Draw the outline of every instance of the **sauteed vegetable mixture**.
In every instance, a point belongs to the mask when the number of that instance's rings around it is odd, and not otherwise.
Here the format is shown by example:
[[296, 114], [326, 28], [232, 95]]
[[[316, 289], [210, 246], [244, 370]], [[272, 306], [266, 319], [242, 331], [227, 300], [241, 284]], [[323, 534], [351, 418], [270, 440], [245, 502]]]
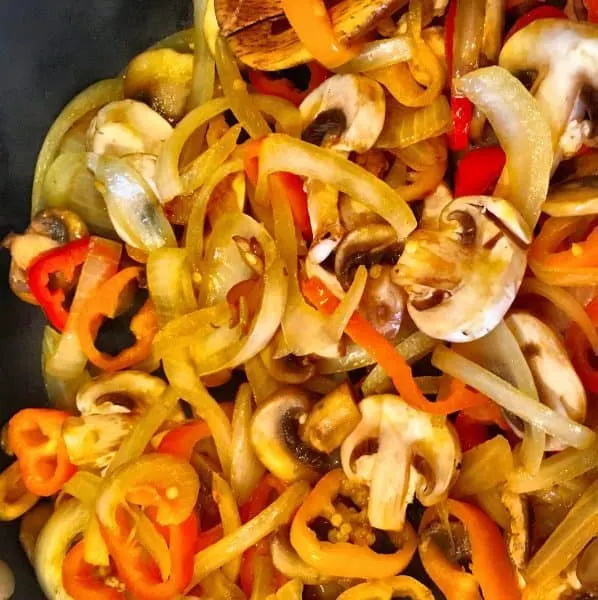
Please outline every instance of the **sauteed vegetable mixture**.
[[521, 0], [273, 0], [194, 0], [195, 28], [172, 35], [131, 60], [122, 74], [89, 87], [68, 104], [48, 132], [35, 170], [31, 226], [3, 241], [11, 254], [10, 287], [22, 300], [38, 306], [46, 316], [41, 362], [50, 407], [20, 410], [3, 429], [3, 449], [15, 460], [0, 476], [0, 519], [21, 520], [21, 539], [47, 598], [85, 600], [229, 599], [234, 600], [367, 599], [548, 600], [598, 597], [598, 139], [598, 3], [592, 0], [558, 3]]

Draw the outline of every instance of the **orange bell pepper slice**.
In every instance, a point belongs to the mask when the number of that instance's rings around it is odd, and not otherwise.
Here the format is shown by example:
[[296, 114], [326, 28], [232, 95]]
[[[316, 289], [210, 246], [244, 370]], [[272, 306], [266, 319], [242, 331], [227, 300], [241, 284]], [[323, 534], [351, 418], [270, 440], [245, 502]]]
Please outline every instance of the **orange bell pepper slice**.
[[193, 562], [198, 531], [198, 519], [193, 512], [182, 524], [167, 527], [165, 531], [171, 558], [171, 572], [167, 581], [162, 580], [159, 569], [132, 533], [132, 525], [121, 522], [120, 531], [114, 532], [102, 527], [102, 533], [121, 580], [125, 583], [128, 593], [138, 600], [169, 600], [182, 594], [191, 582], [193, 571]]
[[20, 466], [17, 460], [0, 473], [0, 521], [11, 521], [20, 517], [31, 509], [39, 500], [39, 496], [30, 492], [26, 487], [23, 480]]
[[530, 248], [529, 256], [532, 269], [535, 261], [542, 267], [557, 270], [565, 270], [570, 273], [572, 271], [598, 267], [598, 226], [593, 227], [586, 240], [573, 244], [566, 250], [559, 250], [565, 241], [578, 230], [580, 221], [574, 217], [551, 217], [544, 224], [539, 234], [535, 239]]
[[[392, 380], [395, 387], [403, 399], [414, 408], [432, 414], [445, 415], [465, 409], [483, 405], [487, 402], [481, 395], [460, 393], [456, 394], [450, 394], [444, 401], [434, 402], [427, 399], [420, 390], [414, 378], [410, 367], [402, 356], [388, 340], [374, 329], [372, 325], [356, 311], [348, 322], [345, 332], [353, 341], [365, 349], [372, 358], [382, 367]], [[319, 310], [326, 314], [332, 314], [341, 302], [326, 288], [322, 281], [316, 278], [312, 278], [301, 282], [302, 291], [307, 300]]]
[[404, 543], [394, 554], [379, 554], [368, 547], [343, 542], [335, 543], [319, 540], [315, 532], [310, 527], [310, 523], [331, 507], [335, 498], [339, 495], [344, 474], [341, 470], [334, 470], [325, 475], [316, 485], [297, 512], [292, 522], [290, 537], [292, 545], [302, 559], [323, 574], [333, 577], [345, 577], [361, 579], [380, 579], [393, 576], [400, 572], [410, 563], [417, 546], [417, 536], [411, 527], [407, 522], [403, 531]]
[[328, 68], [333, 69], [346, 63], [357, 55], [358, 50], [346, 45], [338, 39], [333, 29], [323, 0], [281, 0], [282, 7], [289, 22], [293, 28], [298, 38], [314, 58]]
[[[106, 583], [107, 574], [100, 574], [97, 567], [86, 562], [84, 558], [84, 542], [80, 541], [67, 553], [62, 566], [62, 578], [64, 588], [68, 595], [75, 600], [125, 600], [126, 596], [124, 591]], [[113, 578], [115, 574], [108, 575]]]
[[70, 415], [62, 411], [50, 409], [23, 409], [11, 418], [8, 428], [8, 442], [18, 460], [23, 481], [27, 489], [32, 493], [38, 496], [50, 496], [58, 492], [76, 471], [76, 467], [71, 464], [62, 435], [62, 428], [65, 421]]
[[[595, 361], [593, 352], [586, 335], [582, 331], [576, 323], [572, 323], [567, 331], [566, 340], [566, 345], [572, 360], [573, 365], [585, 388], [592, 393], [598, 393], [598, 368]], [[598, 328], [598, 298], [594, 298], [586, 307], [585, 309], [594, 326]]]
[[[289, 203], [295, 224], [304, 239], [308, 241], [313, 239], [307, 201], [307, 196], [302, 178], [294, 174], [285, 172], [278, 172], [269, 175], [269, 192], [272, 197], [278, 197], [285, 196]], [[259, 156], [264, 139], [248, 141], [244, 146], [245, 152], [244, 159], [245, 171], [248, 179], [255, 187], [258, 183], [259, 171]]]
[[148, 300], [131, 321], [130, 328], [136, 339], [135, 344], [124, 350], [114, 357], [99, 351], [95, 345], [95, 338], [104, 319], [116, 317], [121, 296], [127, 285], [139, 277], [142, 271], [141, 267], [130, 267], [121, 271], [100, 286], [96, 294], [84, 305], [77, 322], [77, 334], [83, 351], [89, 360], [100, 369], [110, 372], [126, 369], [148, 358], [151, 353], [153, 340], [159, 329], [159, 324], [152, 301]]
[[419, 549], [420, 556], [424, 569], [449, 600], [480, 600], [478, 585], [481, 590], [484, 600], [520, 600], [521, 593], [515, 572], [508, 555], [505, 541], [498, 526], [480, 509], [470, 504], [450, 499], [447, 503], [448, 513], [463, 524], [468, 535], [471, 546], [472, 574], [464, 572], [459, 565], [452, 563], [430, 537], [424, 535], [426, 527], [433, 521], [438, 519], [437, 509], [433, 507], [426, 510], [420, 525], [420, 535], [422, 539]]

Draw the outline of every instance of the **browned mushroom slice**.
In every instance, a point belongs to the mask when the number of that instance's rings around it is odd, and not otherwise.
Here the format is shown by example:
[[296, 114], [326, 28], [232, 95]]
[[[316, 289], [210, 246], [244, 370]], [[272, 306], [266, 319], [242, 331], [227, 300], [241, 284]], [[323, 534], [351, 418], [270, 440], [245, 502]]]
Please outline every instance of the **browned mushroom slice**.
[[184, 116], [190, 91], [193, 68], [193, 55], [180, 53], [168, 48], [150, 50], [139, 55], [130, 62], [124, 77], [124, 87], [125, 97], [144, 102], [166, 119], [172, 123], [176, 122]]
[[[228, 38], [232, 50], [239, 59], [249, 66], [260, 70], [271, 71], [292, 67], [310, 60], [311, 56], [303, 46], [286, 20], [279, 0], [215, 0], [215, 6], [217, 19], [223, 35]], [[374, 28], [380, 20], [390, 15], [406, 4], [406, 0], [342, 0], [330, 8], [329, 12], [334, 31], [342, 42], [351, 42]]]

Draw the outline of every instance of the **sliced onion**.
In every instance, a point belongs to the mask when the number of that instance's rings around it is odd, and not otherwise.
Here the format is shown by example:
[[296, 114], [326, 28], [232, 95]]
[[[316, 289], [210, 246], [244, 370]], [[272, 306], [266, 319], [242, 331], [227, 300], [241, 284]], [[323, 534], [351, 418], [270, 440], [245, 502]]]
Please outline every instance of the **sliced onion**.
[[100, 487], [102, 481], [100, 477], [90, 472], [84, 471], [78, 471], [62, 488], [63, 492], [72, 496], [80, 501], [89, 505], [93, 505], [97, 497]]
[[592, 430], [556, 412], [520, 391], [504, 380], [457, 353], [443, 346], [438, 346], [433, 354], [432, 362], [435, 367], [485, 394], [505, 409], [550, 435], [554, 436], [567, 445], [578, 448], [585, 448], [593, 444], [597, 436]]
[[247, 215], [239, 213], [226, 215], [219, 220], [218, 224], [222, 224], [220, 232], [228, 228], [227, 245], [235, 244], [234, 237], [238, 235], [248, 240], [255, 239], [263, 251], [264, 257], [263, 292], [260, 305], [247, 334], [220, 351], [208, 356], [204, 351], [204, 344], [209, 344], [209, 340], [198, 340], [192, 348], [192, 354], [195, 359], [198, 375], [205, 375], [240, 366], [263, 350], [279, 328], [287, 302], [287, 278], [284, 272], [284, 264], [279, 255], [276, 245], [264, 227]]
[[275, 96], [267, 95], [252, 94], [251, 98], [255, 103], [259, 110], [272, 118], [277, 125], [276, 130], [279, 133], [285, 133], [293, 137], [300, 137], [302, 132], [302, 122], [300, 110], [290, 102], [284, 99]]
[[[502, 379], [507, 381], [528, 397], [540, 402], [533, 375], [514, 335], [503, 321], [488, 335], [473, 342], [459, 346], [459, 353], [487, 369]], [[521, 460], [526, 470], [531, 473], [536, 473], [540, 467], [546, 445], [545, 434], [526, 422], [521, 450]]]
[[245, 373], [254, 395], [256, 403], [258, 406], [267, 400], [271, 394], [275, 393], [281, 386], [279, 382], [270, 376], [269, 372], [265, 366], [260, 354], [248, 360], [245, 364]]
[[297, 236], [290, 207], [287, 198], [280, 196], [273, 204], [274, 228], [278, 249], [285, 264], [288, 275], [288, 298], [281, 325], [288, 352], [297, 356], [305, 356], [311, 354], [316, 354], [320, 356], [336, 356], [338, 352], [338, 342], [333, 339], [328, 329], [326, 320], [323, 315], [305, 301], [299, 285]]
[[210, 52], [204, 31], [204, 22], [209, 2], [209, 0], [194, 0], [194, 37], [194, 65], [191, 92], [188, 105], [190, 110], [205, 103], [213, 98], [215, 85], [215, 64], [213, 56]]
[[227, 479], [230, 477], [231, 461], [232, 430], [230, 421], [223, 409], [209, 393], [198, 376], [186, 351], [180, 351], [174, 355], [164, 359], [163, 364], [166, 375], [170, 383], [179, 393], [182, 398], [190, 404], [196, 416], [206, 421], [212, 434], [224, 475]]
[[151, 253], [148, 260], [146, 269], [149, 292], [157, 312], [160, 323], [162, 327], [172, 320], [193, 311], [197, 308], [190, 266], [187, 259], [187, 255], [184, 249], [174, 248], [163, 248]]
[[75, 540], [84, 532], [90, 517], [90, 509], [73, 498], [63, 502], [57, 507], [41, 531], [37, 540], [34, 552], [33, 562], [38, 581], [47, 598], [51, 600], [63, 600], [68, 597], [64, 589], [62, 581], [62, 566], [66, 555]]
[[503, 483], [512, 472], [514, 468], [514, 460], [509, 443], [505, 437], [499, 435], [464, 453], [462, 458], [460, 475], [451, 491], [451, 495], [458, 498], [469, 497], [489, 490]]
[[110, 219], [104, 199], [95, 186], [95, 179], [92, 172], [87, 167], [88, 158], [86, 152], [65, 152], [57, 157], [48, 170], [45, 179], [43, 189], [43, 195], [47, 206], [52, 207], [69, 209], [83, 219], [91, 232], [100, 235], [114, 236], [114, 228]]
[[382, 133], [376, 143], [376, 147], [385, 149], [394, 148], [403, 148], [445, 133], [450, 129], [452, 121], [450, 107], [445, 96], [441, 95], [429, 105], [421, 108], [410, 108], [402, 106], [397, 103], [391, 103], [387, 111], [387, 115]]
[[67, 381], [74, 380], [81, 376], [87, 363], [87, 357], [82, 351], [76, 331], [76, 324], [80, 313], [86, 303], [95, 293], [99, 286], [115, 274], [118, 269], [122, 248], [121, 244], [101, 238], [92, 237], [88, 256], [83, 266], [71, 307], [67, 323], [55, 353], [47, 363], [47, 372], [53, 376]]
[[119, 467], [127, 463], [136, 459], [142, 455], [155, 434], [162, 425], [173, 412], [178, 403], [179, 395], [176, 391], [169, 387], [155, 403], [151, 405], [138, 421], [121, 445], [107, 469], [106, 474], [112, 473]]
[[58, 378], [48, 372], [47, 367], [49, 360], [55, 353], [60, 341], [61, 335], [56, 331], [47, 325], [44, 329], [42, 341], [42, 372], [44, 383], [50, 406], [57, 409], [75, 412], [76, 408], [76, 395], [81, 386], [87, 382], [90, 378], [88, 371], [84, 369], [79, 377], [69, 380]]
[[74, 124], [92, 110], [97, 110], [109, 103], [123, 98], [123, 80], [119, 78], [99, 81], [82, 92], [69, 102], [54, 122], [47, 134], [37, 159], [32, 192], [32, 216], [44, 207], [43, 198], [43, 187], [47, 171], [55, 158], [62, 140], [64, 136]]
[[230, 108], [239, 122], [252, 138], [260, 138], [270, 133], [270, 128], [255, 104], [247, 89], [247, 85], [241, 75], [236, 60], [229, 47], [227, 42], [223, 37], [219, 37], [216, 43], [216, 52], [215, 56], [217, 71], [224, 95], [230, 103]]
[[515, 471], [508, 479], [508, 488], [518, 494], [527, 494], [543, 489], [549, 489], [555, 485], [564, 484], [593, 470], [598, 468], [598, 448], [595, 443], [587, 448], [581, 450], [570, 448], [566, 449], [547, 458], [543, 461], [539, 470], [536, 474], [531, 474], [522, 470]]
[[397, 63], [406, 61], [412, 58], [413, 52], [409, 37], [404, 35], [400, 35], [395, 37], [371, 42], [364, 44], [359, 55], [336, 70], [339, 72], [346, 73], [360, 73], [387, 67]]
[[[436, 346], [438, 342], [434, 339], [419, 331], [417, 331], [397, 345], [396, 350], [411, 364], [419, 360], [432, 352]], [[368, 375], [364, 380], [362, 384], [362, 393], [366, 396], [391, 391], [394, 389], [392, 382], [383, 369], [378, 364]]]
[[236, 148], [238, 138], [241, 132], [241, 125], [235, 125], [228, 130], [216, 143], [211, 146], [183, 170], [181, 177], [186, 194], [191, 193], [203, 185], [214, 172], [219, 167], [225, 162]]
[[302, 481], [290, 485], [278, 498], [257, 516], [246, 523], [232, 534], [225, 537], [195, 555], [193, 578], [189, 588], [193, 587], [208, 575], [221, 567], [232, 559], [237, 557], [283, 525], [289, 522], [297, 509], [308, 494], [310, 488], [306, 482]]
[[157, 162], [155, 179], [161, 201], [165, 203], [186, 192], [179, 171], [179, 165], [181, 154], [186, 143], [196, 130], [229, 108], [229, 102], [224, 98], [216, 98], [200, 106], [190, 112], [178, 123], [173, 132], [164, 145]]
[[237, 393], [232, 421], [232, 446], [231, 453], [232, 463], [230, 480], [232, 489], [239, 504], [243, 504], [248, 500], [251, 493], [256, 487], [264, 473], [264, 468], [254, 451], [250, 437], [250, 424], [253, 411], [252, 406], [252, 391], [249, 384], [242, 384]]
[[[224, 535], [228, 536], [233, 534], [241, 528], [241, 519], [236, 499], [228, 482], [216, 473], [214, 473], [212, 479], [213, 496], [217, 505], [221, 519]], [[241, 556], [236, 556], [222, 566], [222, 571], [230, 581], [237, 581], [241, 565]]]
[[190, 265], [195, 272], [200, 272], [203, 257], [205, 230], [205, 221], [208, 203], [215, 188], [229, 175], [243, 171], [244, 167], [242, 159], [235, 159], [223, 164], [211, 174], [199, 193], [194, 199], [186, 231], [185, 245]]
[[496, 196], [509, 200], [519, 211], [531, 229], [535, 227], [547, 195], [553, 160], [552, 142], [550, 127], [532, 96], [519, 81], [506, 70], [500, 67], [492, 66], [475, 71], [459, 79], [456, 85], [488, 118], [500, 143], [507, 156], [506, 166], [495, 192]]
[[97, 159], [95, 174], [101, 188], [111, 221], [120, 238], [131, 246], [150, 252], [163, 247], [177, 247], [176, 239], [171, 225], [167, 219], [155, 194], [140, 173], [124, 160], [115, 156], [103, 155]]
[[571, 321], [576, 323], [581, 330], [586, 336], [594, 352], [598, 354], [598, 333], [582, 304], [570, 293], [565, 289], [548, 284], [538, 279], [528, 277], [524, 280], [520, 289], [520, 295], [526, 294], [537, 294], [551, 301], [555, 306], [563, 311]]
[[598, 504], [598, 482], [593, 482], [567, 514], [565, 518], [557, 527], [544, 544], [531, 559], [525, 572], [526, 579], [535, 583], [547, 581], [557, 576], [568, 567], [571, 562], [578, 556], [583, 549], [598, 533], [598, 512], [596, 508]]
[[417, 223], [411, 210], [405, 201], [382, 181], [367, 171], [334, 152], [279, 134], [271, 134], [264, 142], [260, 156], [260, 173], [256, 196], [263, 202], [267, 195], [268, 175], [280, 171], [291, 172], [301, 176], [318, 180], [329, 184], [359, 201], [388, 221], [395, 228], [399, 239], [403, 239], [415, 229]]
[[346, 328], [349, 321], [353, 315], [358, 309], [368, 278], [368, 272], [364, 265], [360, 265], [357, 270], [350, 288], [344, 296], [334, 313], [329, 317], [328, 328], [333, 340], [340, 340]]
[[454, 44], [452, 61], [454, 78], [458, 78], [472, 71], [478, 67], [483, 38], [486, 0], [457, 0], [457, 7], [455, 18]]

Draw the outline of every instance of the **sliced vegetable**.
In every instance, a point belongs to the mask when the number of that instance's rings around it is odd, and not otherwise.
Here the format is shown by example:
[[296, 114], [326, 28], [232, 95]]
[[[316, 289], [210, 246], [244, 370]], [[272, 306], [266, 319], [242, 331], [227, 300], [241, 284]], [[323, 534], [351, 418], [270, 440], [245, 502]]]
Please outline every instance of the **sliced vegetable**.
[[[586, 336], [578, 324], [572, 322], [567, 333], [566, 342], [574, 366], [586, 389], [594, 393], [598, 391], [598, 372], [595, 367], [592, 357], [593, 350], [590, 345]], [[598, 299], [595, 299], [586, 306], [585, 311], [590, 320], [594, 329], [598, 326]]]
[[0, 473], [0, 521], [11, 521], [20, 517], [32, 508], [39, 501], [39, 496], [29, 491], [26, 486], [21, 473], [21, 468], [19, 462], [15, 461]]
[[39, 496], [49, 496], [55, 494], [74, 473], [76, 469], [70, 462], [62, 436], [62, 427], [69, 414], [61, 411], [50, 409], [23, 409], [13, 416], [9, 422], [8, 437], [10, 447], [18, 458], [23, 482], [29, 491]]
[[458, 520], [463, 526], [470, 545], [470, 557], [462, 557], [470, 562], [473, 575], [467, 575], [452, 561], [440, 551], [429, 528], [431, 523], [440, 518], [437, 507], [429, 508], [424, 515], [420, 527], [421, 540], [419, 548], [420, 556], [425, 570], [439, 587], [449, 600], [473, 599], [479, 597], [476, 584], [480, 586], [484, 599], [489, 600], [517, 600], [522, 597], [514, 570], [511, 564], [501, 532], [497, 525], [478, 508], [470, 504], [453, 500], [447, 500], [447, 514]]
[[518, 80], [503, 68], [494, 66], [481, 69], [460, 78], [456, 85], [486, 115], [492, 126], [507, 157], [505, 171], [495, 191], [496, 196], [509, 200], [521, 214], [531, 229], [535, 226], [546, 198], [552, 168], [553, 154], [549, 125], [532, 97]]
[[114, 319], [121, 307], [122, 296], [132, 282], [138, 279], [141, 273], [141, 269], [137, 267], [131, 267], [121, 271], [100, 286], [92, 298], [87, 301], [80, 312], [76, 327], [79, 340], [83, 351], [89, 360], [96, 366], [108, 372], [126, 369], [141, 362], [150, 356], [153, 339], [159, 328], [157, 315], [151, 300], [146, 301], [142, 307], [131, 319], [130, 328], [135, 337], [134, 344], [114, 356], [101, 352], [96, 348], [95, 339], [101, 325], [105, 318]]
[[74, 379], [81, 376], [85, 368], [87, 359], [81, 348], [76, 329], [78, 317], [87, 301], [96, 292], [100, 285], [106, 281], [116, 273], [120, 259], [122, 250], [121, 244], [98, 237], [91, 237], [89, 242], [88, 253], [82, 268], [75, 294], [70, 309], [69, 316], [66, 326], [55, 353], [47, 364], [47, 370], [51, 375], [66, 380]]
[[303, 561], [325, 575], [335, 577], [380, 578], [389, 577], [402, 571], [410, 561], [416, 549], [416, 536], [410, 525], [406, 524], [394, 554], [379, 554], [369, 547], [343, 542], [334, 543], [319, 540], [315, 532], [310, 527], [310, 522], [329, 511], [340, 490], [343, 477], [342, 471], [336, 470], [329, 473], [319, 480], [315, 487], [298, 510], [291, 525], [291, 544]]
[[307, 68], [309, 71], [309, 81], [306, 89], [298, 89], [292, 79], [284, 76], [284, 72], [274, 73], [269, 73], [257, 70], [251, 70], [249, 73], [249, 79], [254, 88], [261, 94], [276, 96], [287, 100], [298, 107], [304, 99], [330, 76], [330, 72], [317, 62], [313, 61], [300, 68]]
[[504, 151], [498, 146], [491, 146], [487, 147], [475, 149], [467, 153], [458, 163], [455, 179], [455, 197], [475, 195], [482, 195], [491, 193], [501, 174], [505, 166], [506, 158]]
[[563, 19], [568, 20], [567, 16], [561, 9], [548, 5], [546, 6], [540, 6], [531, 10], [519, 18], [510, 29], [505, 38], [505, 42], [516, 33], [539, 19]]
[[66, 289], [61, 286], [50, 286], [51, 277], [59, 275], [64, 278], [67, 285], [73, 286], [76, 282], [76, 271], [86, 260], [89, 252], [90, 238], [84, 238], [41, 254], [30, 266], [28, 270], [28, 287], [52, 325], [61, 332], [65, 329], [68, 320], [69, 312], [65, 307], [66, 297]]
[[210, 50], [204, 28], [204, 23], [210, 10], [210, 5], [213, 9], [213, 2], [210, 0], [194, 0], [194, 22], [193, 35], [194, 51], [193, 74], [191, 87], [191, 91], [188, 103], [189, 108], [193, 109], [207, 102], [213, 98], [215, 85], [215, 64], [213, 56]]
[[300, 5], [290, 0], [282, 0], [282, 6], [284, 13], [302, 44], [305, 46], [314, 59], [331, 69], [342, 65], [355, 57], [357, 51], [349, 47], [339, 40], [334, 32], [323, 0], [310, 0]]

